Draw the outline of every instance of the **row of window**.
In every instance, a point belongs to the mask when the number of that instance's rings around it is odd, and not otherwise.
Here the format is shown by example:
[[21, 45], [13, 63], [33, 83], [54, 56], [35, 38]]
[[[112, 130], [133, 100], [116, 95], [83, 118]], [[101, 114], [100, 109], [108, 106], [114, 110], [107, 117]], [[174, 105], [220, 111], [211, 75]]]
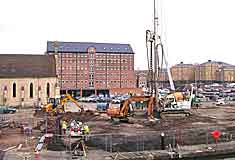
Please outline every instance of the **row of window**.
[[[109, 78], [115, 79], [116, 78], [120, 78], [120, 74], [106, 74], [108, 75], [104, 74], [98, 74], [97, 73], [96, 78], [105, 78], [107, 76]], [[122, 73], [121, 78], [126, 78], [129, 76], [127, 74], [123, 74]]]
[[[96, 63], [104, 64], [107, 63], [109, 64], [114, 63], [128, 63], [128, 60], [123, 59], [123, 60], [120, 61], [120, 59], [115, 59], [117, 60], [113, 59], [110, 59], [106, 60], [96, 60]], [[132, 62], [129, 62], [129, 64], [130, 63]], [[129, 60], [131, 61], [131, 59]]]
[[69, 54], [62, 54], [62, 58], [65, 57], [69, 57], [67, 58], [71, 57], [69, 58], [76, 57], [82, 57], [86, 58], [88, 56], [84, 54], [73, 54], [67, 53]]
[[127, 67], [129, 66], [120, 66], [122, 67], [118, 66], [106, 66], [108, 67], [102, 66], [104, 67], [96, 67], [96, 70], [107, 70], [105, 69], [110, 70], [121, 70], [119, 69], [124, 70], [131, 70], [134, 68], [131, 66]]
[[[76, 81], [70, 80], [71, 81], [67, 80], [62, 80], [62, 83], [76, 83]], [[87, 83], [87, 79], [86, 81], [80, 81], [82, 80], [79, 81], [78, 79], [77, 83]], [[61, 83], [61, 81], [58, 82]]]
[[[82, 58], [86, 58], [89, 56], [86, 54], [73, 54], [67, 53], [69, 54], [62, 54], [62, 59], [63, 57], [72, 58], [77, 58], [75, 57]], [[120, 55], [115, 54], [115, 55], [110, 54], [98, 55], [96, 53], [96, 58], [107, 58], [105, 57], [110, 58], [120, 58]], [[121, 55], [122, 59], [124, 57], [129, 58], [127, 57], [131, 58], [134, 56], [132, 55]], [[88, 55], [90, 56], [93, 54]]]
[[[120, 66], [122, 67], [118, 66], [98, 66], [97, 65], [96, 70], [121, 70], [119, 69], [124, 70], [131, 70], [134, 68], [131, 66], [127, 67], [129, 66]], [[76, 67], [62, 67], [62, 70], [76, 70]], [[87, 70], [90, 68], [84, 67], [77, 67], [78, 70]], [[58, 67], [59, 72], [60, 72], [60, 68]], [[92, 68], [92, 65], [91, 66]]]
[[[33, 83], [30, 83], [29, 86], [29, 98], [33, 98], [34, 96], [34, 87]], [[12, 93], [13, 98], [17, 97], [17, 92], [18, 94], [17, 90], [17, 86], [15, 82], [14, 82], [12, 86], [12, 91], [13, 95]], [[50, 95], [50, 85], [48, 82], [46, 88], [46, 94], [48, 98]], [[24, 89], [23, 85], [21, 88], [22, 92]], [[38, 87], [38, 90], [41, 90], [41, 87]], [[5, 88], [6, 90], [6, 87]]]
[[[115, 78], [119, 78], [120, 76], [120, 74], [115, 74], [109, 73], [111, 74], [99, 74], [93, 75], [95, 74], [89, 74], [89, 78], [95, 78], [93, 77], [100, 78], [104, 78], [106, 77], [114, 79]], [[74, 79], [76, 78], [76, 74], [70, 73], [72, 74], [70, 74], [66, 73], [68, 74], [63, 74], [62, 78], [65, 79]], [[88, 74], [83, 74], [79, 75], [78, 73], [77, 77], [79, 80], [84, 79], [86, 78], [84, 77], [88, 77]], [[128, 76], [127, 74], [123, 74], [122, 73], [121, 78], [127, 78]], [[60, 75], [59, 78], [61, 78]]]
[[[115, 84], [116, 83], [120, 83], [120, 81], [117, 81], [113, 80], [115, 81], [110, 81], [107, 83]], [[132, 83], [134, 81], [130, 81], [125, 80], [121, 81], [121, 83]], [[97, 84], [103, 84], [101, 83], [105, 84], [105, 81], [96, 81]]]
[[[99, 84], [104, 84], [107, 82], [103, 80], [96, 80], [96, 83]], [[62, 83], [76, 83], [76, 81], [72, 81], [71, 79], [71, 81], [67, 80], [64, 81], [63, 79]], [[133, 83], [133, 81], [123, 80], [121, 83], [129, 83]], [[108, 83], [120, 83], [117, 79], [117, 81], [113, 80], [115, 81], [108, 81]], [[77, 83], [86, 83], [89, 81], [77, 81]], [[61, 81], [58, 82], [61, 83]]]
[[[117, 64], [122, 63], [131, 63], [132, 59], [129, 60], [129, 61], [125, 59], [124, 59], [120, 61], [120, 59], [111, 59], [105, 60], [107, 59], [103, 59], [99, 60], [101, 59], [97, 59], [95, 60], [94, 58], [94, 62], [96, 63], [103, 64], [107, 64], [105, 63], [109, 64], [114, 63], [112, 64], [119, 63]], [[62, 59], [62, 63], [71, 63], [69, 64], [74, 63], [74, 64], [77, 63], [88, 63], [92, 61], [93, 61], [93, 59], [87, 60], [89, 59], [78, 59], [77, 61], [74, 59]], [[59, 58], [57, 61], [57, 64], [60, 64], [61, 62], [61, 61]]]

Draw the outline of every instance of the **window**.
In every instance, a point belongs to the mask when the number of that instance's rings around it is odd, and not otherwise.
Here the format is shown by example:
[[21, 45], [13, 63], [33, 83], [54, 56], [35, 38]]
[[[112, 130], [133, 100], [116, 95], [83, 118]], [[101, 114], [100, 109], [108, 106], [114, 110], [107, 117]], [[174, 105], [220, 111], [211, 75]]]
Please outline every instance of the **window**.
[[16, 97], [16, 83], [13, 83], [13, 97]]
[[30, 83], [30, 98], [33, 98], [33, 85], [34, 84]]
[[51, 84], [47, 83], [46, 91], [47, 97], [50, 97], [50, 85]]
[[94, 87], [94, 85], [93, 81], [90, 81], [89, 83], [89, 87]]

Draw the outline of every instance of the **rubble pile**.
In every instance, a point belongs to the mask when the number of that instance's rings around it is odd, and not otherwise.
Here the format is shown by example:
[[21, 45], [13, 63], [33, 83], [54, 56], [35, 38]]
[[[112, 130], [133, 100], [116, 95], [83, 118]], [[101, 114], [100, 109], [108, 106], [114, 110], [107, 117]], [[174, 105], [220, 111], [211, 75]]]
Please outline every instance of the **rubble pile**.
[[38, 129], [45, 133], [46, 131], [46, 124], [47, 126], [47, 132], [49, 133], [53, 133], [55, 134], [59, 132], [59, 125], [61, 120], [63, 120], [69, 122], [73, 120], [77, 120], [83, 122], [87, 122], [91, 120], [95, 117], [95, 114], [91, 111], [86, 111], [88, 112], [77, 113], [71, 112], [67, 112], [61, 115], [55, 116], [48, 116], [47, 119], [47, 125], [45, 119], [40, 121], [34, 129]]

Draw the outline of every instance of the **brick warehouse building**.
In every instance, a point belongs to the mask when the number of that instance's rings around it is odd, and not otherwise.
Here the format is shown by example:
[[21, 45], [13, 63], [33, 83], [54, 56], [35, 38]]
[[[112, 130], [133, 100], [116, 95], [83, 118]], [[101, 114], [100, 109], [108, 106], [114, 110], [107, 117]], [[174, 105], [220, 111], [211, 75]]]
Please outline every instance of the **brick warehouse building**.
[[93, 94], [107, 93], [116, 89], [122, 88], [124, 89], [131, 88], [135, 88], [134, 63], [134, 52], [129, 44], [98, 43], [76, 42], [59, 42], [47, 41], [47, 54], [51, 54], [55, 55], [56, 59], [56, 70], [59, 82], [61, 88], [61, 92], [64, 93], [67, 91], [72, 92], [76, 96], [83, 95], [85, 96]]

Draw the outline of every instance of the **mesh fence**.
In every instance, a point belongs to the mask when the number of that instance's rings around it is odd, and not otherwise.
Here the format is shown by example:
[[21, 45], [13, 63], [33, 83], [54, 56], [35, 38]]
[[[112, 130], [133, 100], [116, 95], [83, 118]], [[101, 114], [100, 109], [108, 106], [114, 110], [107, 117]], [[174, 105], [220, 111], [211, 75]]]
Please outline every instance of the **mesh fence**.
[[[192, 129], [184, 130], [173, 130], [164, 132], [164, 138], [161, 136], [162, 132], [144, 132], [128, 134], [127, 133], [105, 134], [96, 134], [85, 136], [83, 137], [86, 145], [90, 150], [102, 150], [109, 153], [118, 152], [138, 152], [150, 150], [158, 150], [162, 149], [163, 144], [167, 149], [170, 145], [172, 148], [179, 146], [184, 146], [199, 145], [203, 144], [206, 145], [214, 144], [215, 140], [212, 135], [212, 131], [218, 130], [222, 133], [217, 143], [229, 142], [235, 140], [235, 130], [230, 130], [217, 127], [211, 127], [209, 128]], [[69, 150], [73, 148], [72, 144], [77, 141], [74, 138], [63, 136], [64, 137], [58, 136], [58, 138], [54, 139], [54, 144], [59, 143], [64, 144], [65, 150]]]
[[[160, 150], [162, 146], [163, 141], [162, 135], [161, 137], [162, 132], [152, 131], [154, 132], [125, 133], [107, 134], [92, 134], [87, 136], [83, 136], [78, 138], [73, 138], [68, 136], [58, 135], [54, 135], [52, 139], [48, 143], [48, 145], [44, 145], [44, 149], [42, 152], [41, 159], [48, 159], [52, 158], [63, 159], [72, 159], [73, 151], [76, 145], [80, 139], [83, 139], [85, 143], [87, 151], [87, 157], [94, 156], [95, 152], [99, 151], [95, 157], [101, 157], [105, 155], [122, 153], [123, 152], [140, 152], [152, 150]], [[218, 141], [218, 143], [228, 142], [235, 141], [235, 131], [233, 127], [224, 129], [226, 128], [215, 126], [208, 128], [189, 129], [183, 130], [171, 130], [164, 132], [164, 145], [166, 150], [169, 150], [171, 148], [175, 148], [178, 146], [187, 146], [190, 148], [191, 145], [200, 145], [202, 144], [206, 146], [211, 144], [215, 144], [215, 140], [212, 135], [212, 131], [218, 130], [221, 132], [221, 136]], [[29, 156], [24, 153], [12, 152], [8, 152], [4, 157], [11, 157], [15, 159], [22, 159], [22, 157], [31, 157], [27, 159], [34, 159], [35, 155], [33, 149]], [[27, 142], [30, 143], [30, 137]], [[97, 159], [93, 157], [89, 159]], [[54, 152], [51, 151], [56, 151], [56, 155]]]

